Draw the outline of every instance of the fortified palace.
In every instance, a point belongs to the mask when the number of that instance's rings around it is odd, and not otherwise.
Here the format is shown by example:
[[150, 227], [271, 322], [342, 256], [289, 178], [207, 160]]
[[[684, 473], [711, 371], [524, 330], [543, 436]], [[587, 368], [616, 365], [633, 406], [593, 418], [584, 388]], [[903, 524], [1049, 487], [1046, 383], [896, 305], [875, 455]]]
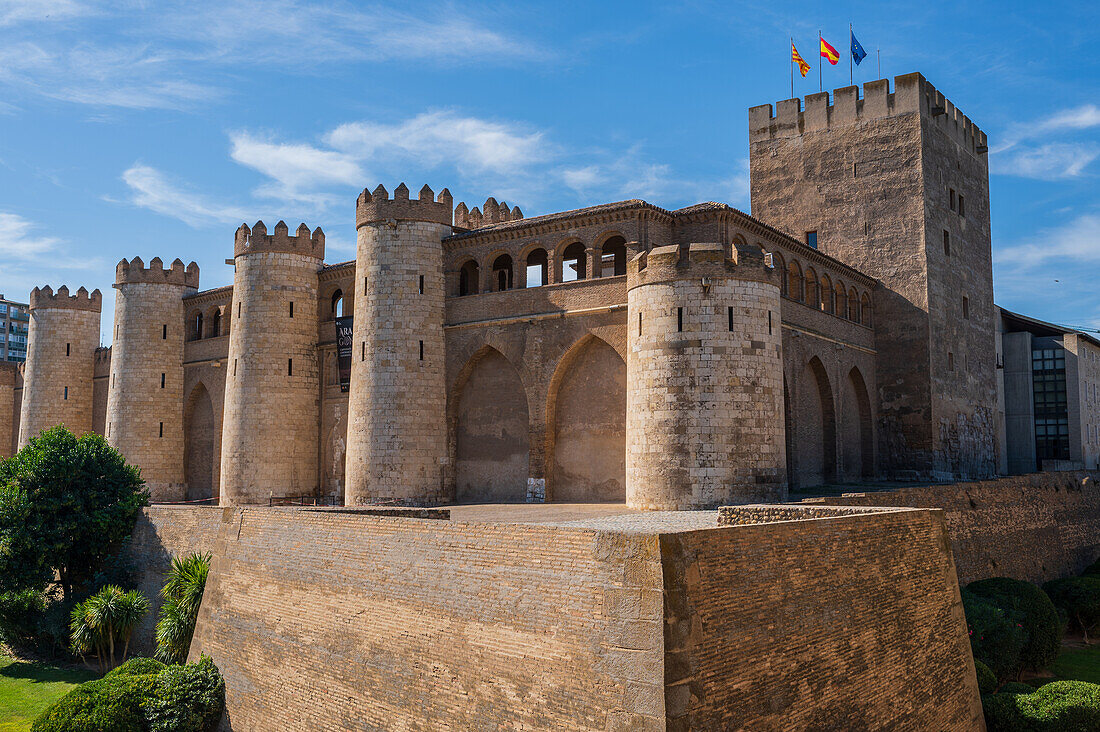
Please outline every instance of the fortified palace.
[[750, 109], [751, 215], [714, 201], [670, 211], [638, 199], [533, 217], [490, 198], [474, 209], [424, 185], [414, 199], [405, 185], [362, 192], [356, 203], [356, 261], [326, 265], [323, 230], [244, 224], [235, 232], [233, 286], [203, 291], [196, 263], [124, 260], [117, 265], [112, 347], [99, 346], [101, 292], [33, 289], [26, 367], [0, 371], [1, 413], [0, 444], [16, 449], [52, 424], [102, 434], [142, 471], [156, 502], [213, 500], [231, 506], [317, 499], [338, 504], [428, 505], [470, 501], [621, 502], [642, 509], [684, 509], [785, 500], [789, 488], [880, 479], [960, 480], [1056, 466], [1097, 467], [1096, 392], [1100, 347], [1088, 336], [998, 310], [993, 299], [986, 135], [918, 73], [864, 85], [782, 102]]

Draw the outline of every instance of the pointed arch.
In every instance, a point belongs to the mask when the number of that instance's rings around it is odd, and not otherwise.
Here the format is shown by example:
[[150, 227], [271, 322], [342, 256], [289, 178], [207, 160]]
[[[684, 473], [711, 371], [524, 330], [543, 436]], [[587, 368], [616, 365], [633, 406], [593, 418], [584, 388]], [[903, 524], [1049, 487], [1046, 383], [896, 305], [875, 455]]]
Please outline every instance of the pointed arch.
[[861, 298], [860, 307], [861, 305], [861, 320], [862, 324], [868, 327], [873, 327], [872, 316], [872, 307], [871, 300], [868, 293], [864, 292]]
[[829, 275], [823, 272], [820, 279], [820, 286], [822, 309], [825, 312], [831, 314], [835, 312], [835, 306], [832, 281]]
[[805, 275], [805, 300], [806, 304], [815, 309], [820, 309], [820, 301], [819, 286], [817, 274], [813, 267], [807, 267]]
[[800, 265], [796, 260], [792, 260], [788, 266], [787, 282], [788, 297], [799, 302], [804, 302], [804, 281], [802, 269]]
[[872, 478], [874, 474], [874, 457], [873, 422], [869, 394], [863, 375], [857, 367], [853, 367], [849, 372], [845, 381], [842, 403], [842, 420], [843, 434], [841, 442], [841, 450], [843, 469], [843, 480], [850, 481]]
[[606, 341], [590, 333], [579, 339], [560, 359], [550, 383], [547, 396], [546, 451], [547, 500], [562, 502], [625, 502], [625, 470], [626, 364], [619, 352]]
[[798, 376], [793, 414], [796, 484], [802, 488], [836, 482], [836, 418], [832, 385], [822, 361], [815, 355], [804, 366]]
[[450, 432], [453, 438], [456, 501], [465, 502], [505, 502], [526, 500], [528, 478], [530, 471], [530, 421], [526, 390], [520, 372], [502, 352], [489, 345], [483, 345], [467, 362], [456, 380], [449, 403]]
[[185, 450], [185, 478], [187, 485], [187, 500], [218, 499], [217, 465], [214, 460], [216, 422], [210, 394], [205, 385], [200, 381], [192, 390], [185, 405], [184, 418]]

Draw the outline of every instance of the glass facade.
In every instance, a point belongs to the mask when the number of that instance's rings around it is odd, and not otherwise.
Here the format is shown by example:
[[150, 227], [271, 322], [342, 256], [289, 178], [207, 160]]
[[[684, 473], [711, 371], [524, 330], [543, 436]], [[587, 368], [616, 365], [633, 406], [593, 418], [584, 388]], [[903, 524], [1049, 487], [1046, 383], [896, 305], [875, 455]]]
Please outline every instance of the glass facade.
[[0, 300], [0, 360], [21, 362], [26, 360], [27, 339], [29, 326], [29, 309], [27, 304]]
[[1032, 351], [1032, 367], [1036, 445], [1036, 456], [1038, 460], [1070, 460], [1066, 378], [1066, 353], [1060, 346], [1036, 347]]

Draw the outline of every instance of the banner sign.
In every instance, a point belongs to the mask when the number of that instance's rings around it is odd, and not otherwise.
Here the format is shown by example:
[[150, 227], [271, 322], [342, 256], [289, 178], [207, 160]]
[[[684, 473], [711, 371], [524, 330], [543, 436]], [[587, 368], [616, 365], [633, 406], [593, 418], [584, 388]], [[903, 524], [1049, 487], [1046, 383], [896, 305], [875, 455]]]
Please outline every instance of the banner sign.
[[353, 316], [343, 316], [335, 319], [339, 381], [341, 393], [349, 391], [353, 337]]

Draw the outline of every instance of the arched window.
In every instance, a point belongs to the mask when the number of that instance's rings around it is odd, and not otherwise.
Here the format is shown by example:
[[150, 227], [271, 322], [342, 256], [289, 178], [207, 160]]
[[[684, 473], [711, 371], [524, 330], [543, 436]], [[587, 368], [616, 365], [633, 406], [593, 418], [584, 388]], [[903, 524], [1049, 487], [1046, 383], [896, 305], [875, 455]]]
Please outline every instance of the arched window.
[[784, 259], [779, 252], [772, 252], [772, 263], [775, 270], [780, 273], [780, 288], [782, 296], [788, 296], [788, 285], [786, 273], [786, 264]]
[[501, 291], [512, 289], [514, 284], [513, 279], [513, 261], [510, 255], [506, 254], [502, 254], [495, 259], [492, 266], [493, 275], [496, 291]]
[[468, 260], [461, 268], [459, 274], [459, 296], [475, 294], [479, 293], [479, 286], [480, 271], [478, 263], [474, 260]]
[[835, 313], [835, 308], [832, 282], [827, 274], [822, 273], [820, 281], [821, 302], [823, 311], [829, 313]]
[[620, 236], [613, 236], [603, 243], [600, 261], [600, 277], [608, 277], [626, 274], [626, 243], [624, 238]]
[[586, 279], [586, 256], [584, 244], [580, 242], [575, 242], [564, 249], [562, 257], [562, 277], [561, 281], [566, 282]]
[[547, 284], [548, 278], [548, 256], [546, 250], [540, 248], [532, 251], [528, 254], [526, 262], [526, 288], [537, 287]]
[[344, 299], [342, 289], [336, 289], [331, 296], [331, 305], [330, 312], [333, 319], [341, 317], [344, 315]]
[[222, 317], [220, 308], [215, 308], [212, 313], [210, 332], [212, 337], [217, 337], [221, 335], [221, 325]]
[[204, 316], [200, 311], [194, 314], [192, 323], [193, 325], [191, 339], [196, 340], [203, 338]]
[[792, 299], [800, 302], [804, 302], [803, 280], [803, 276], [801, 268], [797, 261], [792, 261], [788, 267], [788, 296]]
[[805, 279], [805, 301], [811, 308], [820, 309], [820, 299], [817, 276], [815, 271], [812, 267], [807, 269]]
[[842, 318], [848, 318], [846, 289], [841, 281], [837, 281], [834, 288], [835, 298], [835, 314]]
[[855, 289], [851, 288], [848, 295], [848, 316], [850, 320], [857, 323], [861, 323], [860, 314], [860, 303], [858, 295]]
[[864, 293], [861, 299], [861, 322], [868, 327], [872, 327], [872, 307], [870, 298], [868, 294]]

